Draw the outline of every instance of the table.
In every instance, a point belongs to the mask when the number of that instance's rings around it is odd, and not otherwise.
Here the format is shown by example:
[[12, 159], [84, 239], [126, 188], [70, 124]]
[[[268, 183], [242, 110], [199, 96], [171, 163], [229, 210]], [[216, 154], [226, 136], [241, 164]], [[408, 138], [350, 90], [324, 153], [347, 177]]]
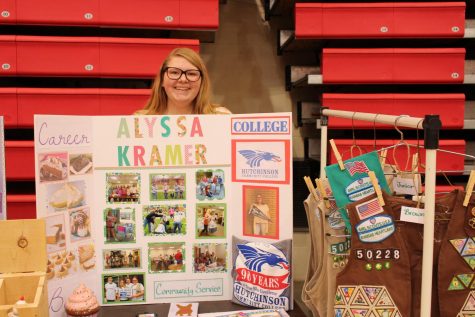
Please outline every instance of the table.
[[[167, 317], [170, 304], [148, 304], [146, 305], [121, 305], [102, 307], [98, 317], [135, 317], [137, 313], [151, 312], [156, 313], [160, 317]], [[256, 309], [251, 307], [243, 306], [233, 303], [230, 301], [210, 301], [206, 302], [200, 302], [198, 313], [208, 313], [213, 312]], [[305, 315], [296, 303], [294, 303], [294, 310], [288, 312], [291, 317], [305, 317]]]

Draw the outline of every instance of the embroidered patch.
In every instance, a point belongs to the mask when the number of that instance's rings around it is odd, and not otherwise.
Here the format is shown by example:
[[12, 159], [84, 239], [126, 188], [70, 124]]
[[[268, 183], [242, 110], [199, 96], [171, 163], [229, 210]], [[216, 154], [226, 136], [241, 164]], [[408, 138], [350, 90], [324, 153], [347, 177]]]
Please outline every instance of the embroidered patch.
[[350, 250], [351, 241], [348, 237], [345, 241], [329, 245], [329, 252], [334, 255], [339, 254], [343, 254], [348, 253], [346, 252]]
[[380, 205], [377, 198], [368, 201], [355, 206], [357, 214], [360, 220], [363, 220], [375, 215], [382, 213], [384, 210]]
[[374, 188], [369, 177], [364, 177], [354, 181], [347, 186], [345, 190], [345, 192], [349, 200], [354, 202], [362, 199], [374, 193]]
[[472, 270], [475, 270], [475, 242], [473, 237], [468, 237], [470, 238], [459, 239], [455, 239], [449, 240], [455, 249], [462, 257]]
[[382, 289], [381, 287], [367, 287], [363, 286], [363, 289], [365, 293], [371, 304], [374, 304], [375, 301]]
[[468, 238], [463, 249], [461, 253], [462, 256], [471, 256], [475, 255], [475, 243], [472, 238]]
[[342, 217], [340, 212], [338, 210], [335, 210], [331, 211], [327, 218], [328, 222], [328, 224], [331, 228], [336, 230], [345, 228], [345, 223]]
[[356, 230], [358, 237], [360, 241], [369, 243], [380, 242], [386, 239], [392, 235], [395, 231], [395, 227], [394, 222], [392, 217], [388, 215], [376, 215], [362, 221], [356, 225]]
[[357, 289], [355, 296], [353, 296], [352, 302], [349, 304], [352, 306], [369, 306], [369, 300], [367, 300], [363, 293], [364, 293], [362, 289], [358, 288], [360, 289]]
[[[359, 285], [357, 286], [338, 286], [335, 299], [335, 304], [334, 308], [335, 316], [341, 316], [345, 317], [347, 315], [353, 317], [357, 316], [362, 317], [378, 317], [401, 316], [397, 307], [388, 292], [385, 286]], [[339, 294], [344, 294], [347, 289], [353, 289], [352, 293], [348, 299], [343, 304]]]
[[342, 295], [342, 294], [339, 289], [336, 291], [335, 300], [335, 305], [345, 305], [344, 298]]
[[473, 316], [475, 309], [475, 292], [473, 291], [471, 291], [467, 297], [465, 302], [457, 317], [460, 317]]
[[466, 288], [462, 285], [462, 284], [458, 279], [458, 278], [454, 276], [451, 281], [449, 286], [448, 290], [462, 290]]
[[458, 279], [463, 283], [466, 288], [468, 288], [469, 287], [472, 280], [474, 276], [474, 274], [459, 274], [461, 275], [457, 275]]
[[351, 176], [355, 175], [357, 173], [367, 173], [370, 171], [369, 170], [365, 162], [363, 161], [354, 161], [352, 162], [348, 162], [344, 163], [345, 169], [349, 172]]

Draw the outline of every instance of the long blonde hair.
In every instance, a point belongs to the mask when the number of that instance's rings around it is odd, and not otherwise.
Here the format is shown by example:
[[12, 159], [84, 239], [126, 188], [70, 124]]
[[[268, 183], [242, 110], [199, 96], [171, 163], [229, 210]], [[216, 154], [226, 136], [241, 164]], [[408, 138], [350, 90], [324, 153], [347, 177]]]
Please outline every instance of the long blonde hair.
[[177, 48], [172, 50], [164, 61], [160, 70], [156, 76], [152, 88], [151, 95], [143, 109], [138, 111], [137, 114], [166, 114], [168, 97], [162, 85], [164, 75], [164, 71], [172, 57], [181, 57], [185, 59], [200, 70], [201, 74], [201, 83], [198, 95], [194, 100], [193, 111], [194, 114], [209, 114], [216, 113], [216, 108], [217, 106], [210, 103], [210, 82], [208, 72], [202, 58], [194, 50], [187, 48]]

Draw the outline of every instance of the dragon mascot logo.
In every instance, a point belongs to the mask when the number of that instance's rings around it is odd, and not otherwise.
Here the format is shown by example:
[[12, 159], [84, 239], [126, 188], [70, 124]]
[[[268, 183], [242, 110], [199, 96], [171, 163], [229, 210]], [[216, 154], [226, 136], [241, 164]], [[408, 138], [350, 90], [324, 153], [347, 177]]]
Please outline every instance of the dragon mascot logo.
[[234, 291], [234, 296], [242, 303], [250, 306], [264, 308], [278, 308], [289, 309], [289, 295], [284, 294], [290, 294], [290, 287], [289, 283], [290, 271], [290, 267], [287, 259], [283, 252], [271, 244], [257, 243], [252, 242], [245, 244], [236, 244], [239, 253], [235, 261], [235, 265], [236, 275], [233, 287]]

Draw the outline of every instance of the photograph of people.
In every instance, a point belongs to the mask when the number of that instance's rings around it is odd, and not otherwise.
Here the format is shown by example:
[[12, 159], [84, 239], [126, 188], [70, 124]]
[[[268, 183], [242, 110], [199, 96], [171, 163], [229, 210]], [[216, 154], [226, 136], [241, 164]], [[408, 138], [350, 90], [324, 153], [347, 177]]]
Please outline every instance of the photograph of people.
[[185, 243], [180, 242], [176, 243], [149, 243], [149, 273], [176, 272], [185, 272], [184, 259]]
[[243, 186], [244, 206], [243, 214], [244, 226], [244, 235], [252, 236], [256, 236], [277, 239], [278, 237], [278, 187], [268, 187], [250, 186], [246, 185]]
[[181, 235], [186, 234], [186, 204], [175, 204], [173, 205], [152, 205], [143, 207], [143, 228], [145, 236], [164, 235]]
[[103, 253], [104, 258], [103, 261], [104, 265], [104, 269], [108, 270], [109, 269], [135, 268], [141, 268], [141, 262], [140, 249], [116, 249], [114, 250], [104, 250]]
[[114, 281], [113, 283], [113, 277], [111, 276], [110, 275], [107, 279], [107, 284], [106, 282], [104, 286], [105, 292], [105, 302], [115, 302], [116, 300], [116, 295], [118, 290], [117, 285]]
[[198, 200], [224, 199], [225, 197], [224, 174], [224, 170], [211, 170], [203, 171], [205, 170], [200, 170], [196, 172], [196, 196]]
[[195, 273], [203, 272], [204, 273], [226, 272], [227, 267], [226, 264], [226, 243], [204, 243], [202, 244], [194, 244], [194, 248], [193, 261], [194, 262], [193, 271]]
[[104, 221], [105, 225], [104, 230], [104, 235], [106, 239], [105, 243], [112, 243], [135, 242], [135, 209], [127, 207], [128, 208], [108, 208], [104, 209]]
[[224, 238], [226, 234], [226, 204], [222, 203], [218, 204], [196, 204], [196, 217], [197, 229], [196, 234], [197, 238]]
[[143, 109], [139, 110], [134, 114], [155, 115], [176, 115], [199, 114], [228, 114], [231, 112], [227, 108], [214, 104], [210, 103], [210, 95], [211, 87], [208, 72], [204, 62], [198, 53], [191, 49], [187, 48], [178, 48], [171, 51], [164, 61], [153, 83], [151, 96]]
[[[133, 276], [132, 279], [131, 296], [131, 300], [134, 301], [144, 301], [144, 296], [145, 290], [144, 285], [140, 282], [139, 281], [139, 276]], [[142, 277], [142, 282], [143, 280], [143, 274]]]
[[150, 201], [173, 200], [186, 200], [185, 174], [150, 174]]
[[130, 272], [125, 274], [109, 275], [103, 275], [103, 283], [104, 304], [117, 303], [123, 303], [133, 301], [144, 301], [145, 295], [144, 280], [144, 276], [142, 272], [131, 276]]
[[140, 190], [139, 186], [140, 182], [140, 174], [136, 173], [107, 173], [106, 176], [107, 203], [140, 203]]

